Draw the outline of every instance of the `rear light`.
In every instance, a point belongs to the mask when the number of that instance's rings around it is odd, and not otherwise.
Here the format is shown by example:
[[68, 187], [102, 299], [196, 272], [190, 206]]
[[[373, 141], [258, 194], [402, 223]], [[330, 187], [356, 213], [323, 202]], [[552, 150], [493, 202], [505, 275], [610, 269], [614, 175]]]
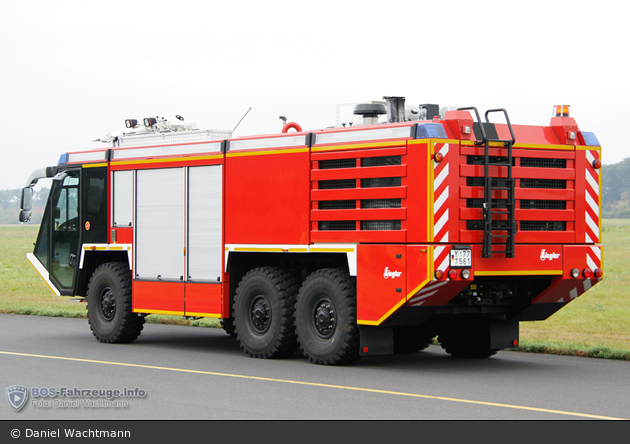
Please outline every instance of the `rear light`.
[[594, 273], [595, 277], [600, 278], [604, 277], [603, 276], [603, 270], [599, 268], [596, 268], [594, 271]]
[[578, 278], [580, 273], [578, 269], [576, 268], [575, 268], [571, 270], [571, 276], [574, 278]]
[[590, 269], [586, 268], [585, 268], [582, 273], [585, 278], [590, 278], [592, 275], [592, 271]]
[[436, 271], [435, 272], [435, 278], [438, 280], [443, 280], [445, 277], [445, 275], [443, 271], [442, 270], [438, 270]]
[[592, 161], [593, 168], [598, 169], [600, 169], [602, 165], [602, 163], [600, 159], [596, 159]]
[[469, 279], [470, 275], [470, 271], [467, 269], [463, 269], [461, 273], [461, 277], [464, 279]]
[[436, 153], [434, 156], [434, 160], [437, 164], [438, 163], [442, 161], [444, 157], [442, 153]]
[[456, 269], [451, 269], [448, 274], [450, 279], [456, 279], [458, 274]]

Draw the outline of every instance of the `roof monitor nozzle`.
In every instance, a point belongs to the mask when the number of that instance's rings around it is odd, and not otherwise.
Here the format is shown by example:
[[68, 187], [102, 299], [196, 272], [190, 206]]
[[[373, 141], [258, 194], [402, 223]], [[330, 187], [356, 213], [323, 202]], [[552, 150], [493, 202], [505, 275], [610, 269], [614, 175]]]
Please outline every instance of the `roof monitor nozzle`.
[[363, 116], [363, 125], [374, 125], [378, 124], [378, 120], [379, 116], [387, 113], [387, 110], [384, 104], [378, 103], [366, 103], [362, 104], [358, 104], [354, 107], [353, 114]]
[[387, 101], [387, 109], [388, 123], [403, 122], [405, 121], [405, 97], [395, 96], [384, 96], [383, 99]]

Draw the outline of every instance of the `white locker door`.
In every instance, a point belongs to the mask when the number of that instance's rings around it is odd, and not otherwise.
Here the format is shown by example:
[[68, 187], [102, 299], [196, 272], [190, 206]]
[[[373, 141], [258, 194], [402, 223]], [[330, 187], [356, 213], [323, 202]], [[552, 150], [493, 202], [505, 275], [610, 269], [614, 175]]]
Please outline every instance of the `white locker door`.
[[188, 191], [188, 245], [187, 249], [188, 269], [188, 281], [195, 282], [219, 282], [221, 277], [223, 252], [222, 251], [222, 186], [223, 182], [222, 165], [209, 165], [211, 166], [190, 167], [188, 175], [189, 186]]
[[131, 227], [133, 219], [133, 171], [115, 171], [113, 175], [113, 227]]
[[136, 264], [135, 273], [137, 279], [180, 281], [184, 280], [185, 204], [185, 168], [167, 168], [163, 169], [137, 170], [136, 241]]

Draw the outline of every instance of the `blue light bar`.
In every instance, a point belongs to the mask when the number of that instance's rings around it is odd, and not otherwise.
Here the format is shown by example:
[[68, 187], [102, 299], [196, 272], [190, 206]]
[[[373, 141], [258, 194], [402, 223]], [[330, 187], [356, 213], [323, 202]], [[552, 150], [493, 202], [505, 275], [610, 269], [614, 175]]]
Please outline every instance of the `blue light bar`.
[[601, 146], [598, 140], [594, 134], [595, 133], [589, 132], [583, 132], [581, 133], [587, 146]]
[[68, 156], [68, 154], [67, 153], [63, 153], [60, 157], [58, 164], [59, 165], [63, 165], [67, 164]]
[[428, 123], [419, 123], [417, 127], [416, 135], [416, 139], [436, 138], [445, 139], [448, 137], [441, 123], [436, 123], [430, 122]]

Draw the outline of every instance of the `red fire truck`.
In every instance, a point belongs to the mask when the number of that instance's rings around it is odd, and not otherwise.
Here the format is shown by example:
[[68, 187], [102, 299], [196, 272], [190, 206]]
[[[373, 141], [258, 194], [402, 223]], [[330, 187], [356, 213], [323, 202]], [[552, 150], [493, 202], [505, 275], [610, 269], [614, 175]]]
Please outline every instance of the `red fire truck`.
[[298, 350], [314, 364], [348, 364], [364, 356], [423, 350], [435, 339], [453, 356], [483, 358], [518, 345], [519, 322], [543, 320], [602, 280], [600, 144], [593, 133], [581, 131], [565, 106], [556, 106], [549, 126], [512, 125], [505, 109], [489, 109], [482, 120], [476, 108], [441, 108], [433, 104], [406, 106], [404, 97], [387, 97], [383, 100], [359, 104], [353, 109], [359, 123], [305, 131], [295, 122], [286, 123], [279, 134], [233, 138], [230, 131], [203, 131], [178, 119], [172, 122], [159, 118], [126, 121], [128, 131], [99, 139], [110, 142], [105, 148], [64, 153], [57, 164], [32, 173], [23, 194], [20, 221], [29, 221], [32, 186], [41, 178], [53, 178], [50, 195], [30, 263], [56, 295], [86, 297], [89, 324], [96, 339], [106, 343], [128, 343], [139, 337], [147, 314], [218, 318], [247, 355], [258, 358], [285, 358]]

